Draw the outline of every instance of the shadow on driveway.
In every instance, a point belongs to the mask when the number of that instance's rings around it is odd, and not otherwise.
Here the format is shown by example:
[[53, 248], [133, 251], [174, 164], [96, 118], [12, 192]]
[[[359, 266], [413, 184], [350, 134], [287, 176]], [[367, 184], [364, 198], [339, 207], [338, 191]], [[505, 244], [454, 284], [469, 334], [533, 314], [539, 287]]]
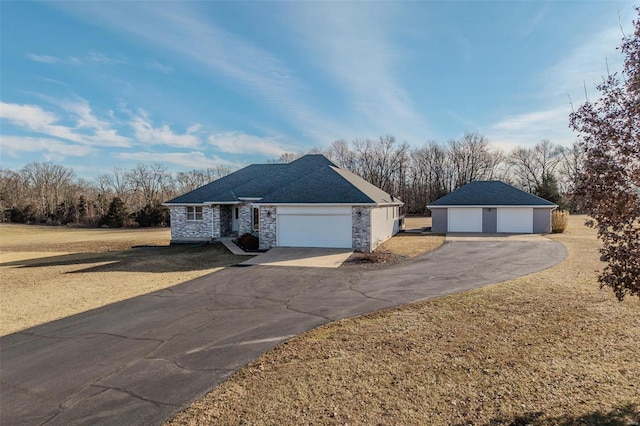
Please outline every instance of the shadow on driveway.
[[94, 265], [68, 273], [105, 272], [146, 272], [159, 273], [189, 271], [194, 271], [234, 265], [250, 257], [236, 256], [232, 254], [220, 243], [196, 245], [180, 245], [149, 247], [140, 247], [122, 251], [112, 251], [93, 253], [77, 253], [0, 263], [0, 266], [22, 268], [35, 268], [57, 266]]

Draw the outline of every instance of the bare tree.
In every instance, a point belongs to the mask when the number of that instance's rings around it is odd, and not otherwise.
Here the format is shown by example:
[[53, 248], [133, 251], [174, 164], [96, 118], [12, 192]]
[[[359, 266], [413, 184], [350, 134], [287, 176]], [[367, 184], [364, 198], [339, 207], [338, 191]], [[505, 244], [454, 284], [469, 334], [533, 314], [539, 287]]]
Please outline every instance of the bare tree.
[[279, 158], [275, 160], [268, 160], [267, 163], [270, 164], [281, 164], [293, 162], [302, 156], [302, 154], [298, 153], [284, 152], [286, 153], [281, 154]]
[[332, 161], [340, 167], [344, 168], [354, 173], [357, 173], [356, 168], [356, 158], [355, 154], [351, 149], [348, 142], [344, 138], [333, 142], [327, 151], [326, 156]]
[[460, 139], [449, 141], [448, 148], [449, 158], [455, 173], [455, 188], [460, 187], [472, 181], [481, 180], [488, 180], [492, 179], [498, 166], [503, 160], [500, 152], [492, 152], [488, 139], [484, 136], [476, 132], [466, 132]]
[[429, 141], [424, 146], [415, 149], [410, 153], [411, 161], [411, 182], [413, 196], [405, 201], [411, 203], [413, 200], [417, 205], [409, 207], [409, 211], [415, 213], [424, 213], [428, 203], [450, 192], [453, 179], [453, 170], [449, 161], [447, 150], [435, 141]]
[[160, 204], [172, 191], [173, 179], [164, 165], [156, 163], [149, 165], [140, 163], [135, 168], [131, 170], [129, 174], [135, 194], [139, 198], [133, 210], [137, 210], [146, 205], [154, 206]]
[[512, 150], [509, 156], [509, 162], [514, 179], [516, 185], [532, 193], [534, 192], [535, 188], [541, 185], [545, 176], [556, 176], [556, 169], [562, 159], [563, 147], [552, 144], [549, 140], [543, 140], [531, 148], [518, 147]]
[[558, 182], [561, 192], [569, 202], [571, 211], [575, 211], [579, 201], [576, 194], [583, 171], [583, 163], [585, 159], [585, 154], [584, 149], [576, 141], [572, 146], [563, 150], [562, 157], [557, 169], [558, 177]]
[[398, 184], [395, 180], [407, 162], [409, 147], [406, 142], [396, 146], [396, 139], [392, 136], [387, 135], [376, 140], [368, 139], [357, 139], [352, 142], [355, 159], [355, 171], [364, 179], [384, 190], [391, 193], [396, 192]]
[[25, 165], [21, 172], [23, 178], [31, 193], [37, 212], [41, 219], [45, 219], [55, 216], [58, 204], [65, 198], [75, 176], [73, 170], [51, 163], [40, 163], [35, 162]]
[[134, 184], [130, 170], [114, 167], [112, 173], [99, 176], [97, 179], [98, 184], [103, 193], [118, 197], [127, 205], [130, 201], [133, 193]]
[[21, 174], [12, 170], [4, 169], [0, 168], [0, 212], [3, 216], [7, 210], [23, 206], [26, 199], [26, 184]]
[[185, 193], [200, 187], [214, 181], [231, 173], [231, 169], [225, 166], [217, 166], [213, 168], [201, 169], [194, 169], [187, 172], [178, 172], [175, 179], [176, 185], [176, 193]]

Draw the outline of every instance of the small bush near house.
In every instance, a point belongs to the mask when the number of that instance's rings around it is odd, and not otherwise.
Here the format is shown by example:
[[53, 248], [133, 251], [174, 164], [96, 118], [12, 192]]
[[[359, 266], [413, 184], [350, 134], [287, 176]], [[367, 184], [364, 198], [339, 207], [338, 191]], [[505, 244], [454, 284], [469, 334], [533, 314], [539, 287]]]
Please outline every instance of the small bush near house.
[[567, 227], [569, 216], [569, 212], [562, 210], [554, 210], [552, 213], [552, 233], [563, 233]]
[[246, 250], [258, 250], [259, 246], [259, 238], [249, 233], [245, 233], [237, 238], [237, 244], [241, 247]]

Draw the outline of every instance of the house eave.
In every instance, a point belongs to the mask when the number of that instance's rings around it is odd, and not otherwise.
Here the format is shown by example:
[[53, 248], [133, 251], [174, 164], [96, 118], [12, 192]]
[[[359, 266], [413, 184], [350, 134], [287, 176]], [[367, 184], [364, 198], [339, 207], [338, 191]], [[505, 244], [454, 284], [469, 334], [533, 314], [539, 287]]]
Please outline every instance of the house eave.
[[176, 206], [174, 207], [183, 206], [206, 206], [211, 204], [209, 203], [174, 203], [166, 202], [161, 204], [163, 205], [161, 206], [171, 207]]
[[241, 204], [241, 202], [237, 201], [205, 201], [207, 202], [195, 203], [162, 203], [162, 206], [170, 207], [173, 206], [200, 206], [223, 205], [234, 205]]
[[436, 208], [541, 208], [554, 209], [559, 206], [555, 204], [551, 205], [506, 205], [502, 204], [486, 205], [462, 205], [451, 204], [447, 205], [427, 205], [426, 207], [430, 209]]
[[291, 202], [285, 203], [279, 203], [267, 202], [263, 203], [260, 202], [256, 203], [251, 203], [255, 206], [315, 206], [378, 206], [378, 203], [295, 203]]

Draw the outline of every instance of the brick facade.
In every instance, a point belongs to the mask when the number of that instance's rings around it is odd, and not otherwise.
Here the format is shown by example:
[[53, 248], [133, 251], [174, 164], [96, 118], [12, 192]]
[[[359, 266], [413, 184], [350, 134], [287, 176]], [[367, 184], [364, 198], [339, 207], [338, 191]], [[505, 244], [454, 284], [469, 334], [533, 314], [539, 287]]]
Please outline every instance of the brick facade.
[[363, 252], [369, 252], [372, 250], [371, 239], [371, 207], [355, 206], [352, 209], [352, 249]]
[[238, 235], [242, 235], [246, 233], [254, 234], [253, 223], [252, 208], [250, 203], [244, 203], [239, 205]]
[[[231, 235], [232, 216], [235, 206], [227, 205], [203, 206], [203, 217], [202, 221], [187, 220], [187, 206], [170, 206], [171, 224], [171, 241], [175, 243], [199, 241], [205, 241]], [[371, 208], [366, 206], [353, 206], [352, 211], [352, 248], [358, 251], [369, 252], [373, 249], [371, 238]], [[261, 206], [259, 214], [260, 228], [259, 232], [260, 248], [264, 250], [276, 247], [277, 243], [277, 206]], [[254, 234], [253, 225], [253, 210], [250, 203], [239, 204], [238, 235], [249, 233]]]
[[203, 220], [187, 220], [187, 206], [170, 206], [171, 228], [171, 242], [205, 241], [220, 237], [220, 211], [219, 206], [203, 206], [202, 211]]
[[276, 247], [277, 241], [277, 220], [276, 215], [277, 211], [277, 207], [273, 206], [260, 206], [260, 221], [259, 225], [260, 229], [259, 233], [260, 249], [264, 250]]

